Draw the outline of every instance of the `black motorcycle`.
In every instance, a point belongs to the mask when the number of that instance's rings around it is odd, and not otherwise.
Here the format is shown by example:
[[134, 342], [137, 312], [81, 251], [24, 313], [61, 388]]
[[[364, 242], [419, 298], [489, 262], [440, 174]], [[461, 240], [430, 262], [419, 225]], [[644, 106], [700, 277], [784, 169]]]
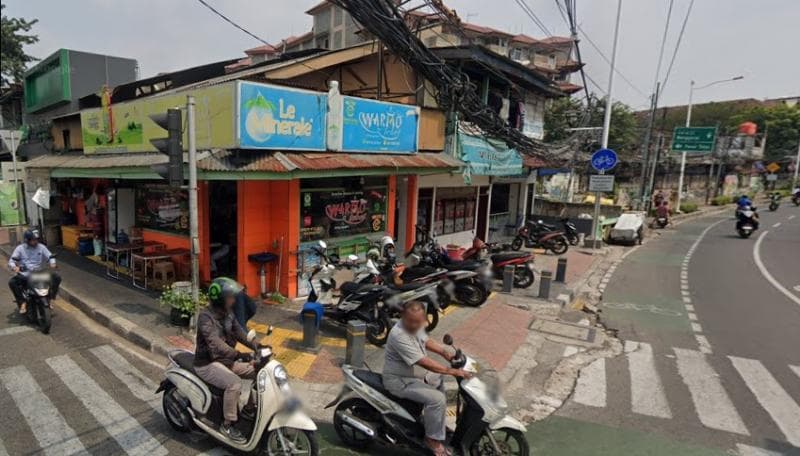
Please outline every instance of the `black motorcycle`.
[[[27, 307], [26, 317], [31, 324], [38, 325], [43, 334], [49, 334], [51, 326], [51, 312], [50, 291], [52, 284], [52, 275], [50, 271], [42, 269], [33, 271], [25, 278], [26, 285], [23, 289], [23, 298]], [[22, 265], [20, 268], [20, 275], [27, 270]], [[14, 262], [19, 262], [19, 258], [14, 258]]]
[[564, 234], [567, 239], [572, 246], [578, 246], [579, 240], [578, 231], [576, 225], [567, 218], [562, 218], [561, 221], [564, 230]]
[[737, 209], [736, 214], [737, 220], [736, 225], [736, 229], [741, 238], [749, 238], [752, 233], [759, 228], [759, 218], [755, 207], [744, 207]]
[[779, 207], [780, 203], [781, 195], [777, 193], [771, 193], [770, 196], [770, 202], [768, 208], [771, 211], [776, 211]]

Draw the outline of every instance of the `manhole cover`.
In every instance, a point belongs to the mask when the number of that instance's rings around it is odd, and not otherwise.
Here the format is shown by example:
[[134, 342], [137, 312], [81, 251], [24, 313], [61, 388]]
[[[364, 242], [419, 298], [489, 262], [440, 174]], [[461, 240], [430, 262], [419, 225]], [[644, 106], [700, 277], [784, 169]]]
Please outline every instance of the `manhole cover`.
[[594, 342], [596, 330], [594, 328], [581, 325], [544, 319], [535, 319], [530, 325], [529, 329], [540, 332], [557, 336], [575, 339], [587, 342]]

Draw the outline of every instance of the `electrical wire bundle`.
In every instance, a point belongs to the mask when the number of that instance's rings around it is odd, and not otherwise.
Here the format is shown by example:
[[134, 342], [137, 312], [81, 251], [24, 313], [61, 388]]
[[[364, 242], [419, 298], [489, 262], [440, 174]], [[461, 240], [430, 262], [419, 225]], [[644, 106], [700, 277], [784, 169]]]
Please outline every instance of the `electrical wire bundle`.
[[[479, 97], [477, 88], [465, 73], [447, 64], [426, 47], [414, 33], [409, 29], [399, 5], [393, 0], [330, 0], [347, 11], [363, 27], [382, 42], [389, 50], [417, 71], [437, 88], [435, 96], [440, 107], [459, 112], [464, 120], [473, 124], [489, 135], [499, 139], [522, 154], [533, 156], [548, 161], [562, 161], [570, 158], [577, 145], [573, 139], [556, 144], [547, 144], [529, 137], [510, 125]], [[435, 11], [445, 7], [437, 0], [433, 0]], [[449, 23], [453, 19], [444, 17]]]

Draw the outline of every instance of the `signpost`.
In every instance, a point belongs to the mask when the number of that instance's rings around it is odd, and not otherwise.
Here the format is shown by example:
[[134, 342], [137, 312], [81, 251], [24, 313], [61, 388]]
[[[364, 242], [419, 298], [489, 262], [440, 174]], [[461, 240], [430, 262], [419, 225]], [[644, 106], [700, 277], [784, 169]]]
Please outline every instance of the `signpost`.
[[597, 249], [597, 231], [599, 223], [601, 192], [613, 191], [614, 176], [605, 176], [605, 172], [614, 168], [617, 163], [617, 155], [613, 150], [606, 148], [597, 150], [592, 156], [591, 161], [592, 167], [599, 172], [599, 175], [590, 175], [590, 191], [595, 192], [595, 201], [594, 214], [592, 224], [592, 247]]
[[687, 116], [687, 123], [686, 127], [676, 127], [674, 131], [672, 145], [672, 150], [682, 152], [681, 159], [677, 205], [677, 211], [680, 212], [682, 198], [686, 159], [687, 152], [704, 153], [710, 153], [713, 151], [716, 139], [716, 127], [689, 127], [689, 119]]

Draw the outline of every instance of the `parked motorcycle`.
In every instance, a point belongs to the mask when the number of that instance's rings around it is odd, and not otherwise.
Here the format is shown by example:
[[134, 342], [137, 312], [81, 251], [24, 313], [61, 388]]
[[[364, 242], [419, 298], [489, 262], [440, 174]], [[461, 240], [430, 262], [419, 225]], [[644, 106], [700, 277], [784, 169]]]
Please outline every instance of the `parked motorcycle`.
[[533, 263], [534, 259], [534, 253], [509, 251], [493, 253], [492, 245], [488, 245], [476, 237], [473, 241], [473, 246], [465, 252], [462, 256], [465, 260], [479, 260], [488, 257], [492, 264], [492, 272], [495, 279], [502, 280], [505, 266], [515, 266], [513, 283], [514, 287], [521, 288], [528, 288], [533, 284], [535, 279]]
[[[50, 291], [52, 284], [52, 275], [50, 271], [46, 269], [38, 269], [31, 272], [26, 278], [23, 273], [28, 271], [24, 265], [20, 265], [20, 276], [23, 276], [26, 281], [26, 285], [23, 289], [23, 298], [26, 304], [27, 308], [26, 316], [29, 323], [37, 325], [43, 334], [49, 334], [51, 327], [52, 310], [50, 299]], [[20, 258], [12, 258], [13, 261], [19, 264]]]
[[200, 430], [231, 448], [244, 452], [258, 451], [265, 455], [281, 455], [308, 454], [314, 456], [319, 452], [315, 436], [317, 427], [310, 417], [301, 410], [299, 399], [293, 394], [288, 381], [288, 374], [284, 366], [272, 358], [272, 348], [255, 343], [255, 330], [248, 333], [248, 339], [253, 345], [256, 380], [242, 379], [241, 397], [239, 403], [239, 419], [235, 426], [248, 438], [243, 444], [229, 439], [218, 430], [223, 420], [223, 390], [206, 384], [194, 371], [194, 353], [184, 350], [173, 350], [168, 355], [170, 363], [166, 370], [165, 377], [155, 393], [162, 393], [163, 414], [172, 428], [181, 432]]
[[[342, 365], [345, 383], [341, 392], [325, 409], [336, 406], [333, 418], [334, 430], [345, 445], [352, 448], [365, 449], [377, 441], [390, 446], [400, 445], [420, 454], [431, 454], [424, 441], [425, 432], [421, 417], [422, 408], [418, 403], [393, 396], [384, 388], [381, 374], [347, 365]], [[499, 381], [493, 371], [480, 369], [476, 361], [457, 349], [451, 363], [453, 368], [462, 369], [475, 375], [469, 379], [457, 379], [458, 385], [456, 412], [456, 427], [446, 443], [461, 455], [505, 455], [528, 456], [529, 446], [525, 437], [525, 425], [507, 413], [508, 407], [500, 392]], [[453, 338], [445, 334], [444, 343], [452, 346]]]
[[529, 222], [520, 228], [511, 245], [512, 250], [518, 251], [524, 246], [528, 248], [541, 248], [552, 251], [555, 255], [560, 255], [568, 251], [569, 242], [563, 231], [556, 231], [554, 226], [544, 224], [541, 219], [536, 222]]
[[792, 197], [792, 201], [795, 206], [800, 206], [800, 193], [794, 193]]
[[738, 209], [736, 215], [737, 216], [736, 229], [741, 238], [749, 238], [752, 233], [759, 228], [759, 218], [755, 207], [750, 206]]
[[779, 208], [781, 196], [777, 193], [771, 193], [770, 196], [770, 202], [768, 208], [771, 211], [775, 211]]
[[568, 241], [570, 245], [574, 246], [578, 246], [579, 240], [578, 231], [576, 225], [567, 218], [562, 218], [561, 221], [564, 230], [564, 234]]

